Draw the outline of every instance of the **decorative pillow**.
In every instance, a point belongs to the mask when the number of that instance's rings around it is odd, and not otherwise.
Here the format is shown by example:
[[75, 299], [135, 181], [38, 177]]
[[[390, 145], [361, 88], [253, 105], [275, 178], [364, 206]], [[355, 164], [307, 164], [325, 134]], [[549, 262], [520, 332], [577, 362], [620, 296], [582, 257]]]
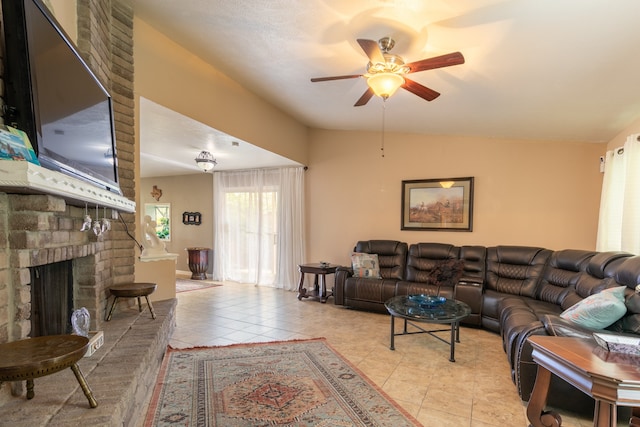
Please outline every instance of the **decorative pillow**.
[[352, 268], [354, 273], [354, 277], [373, 278], [381, 278], [380, 273], [378, 254], [358, 253], [353, 253], [351, 257], [352, 263]]
[[590, 296], [577, 303], [560, 314], [561, 318], [572, 321], [581, 326], [591, 329], [604, 329], [618, 320], [626, 313], [626, 307], [624, 301], [625, 285], [620, 287], [610, 288]]

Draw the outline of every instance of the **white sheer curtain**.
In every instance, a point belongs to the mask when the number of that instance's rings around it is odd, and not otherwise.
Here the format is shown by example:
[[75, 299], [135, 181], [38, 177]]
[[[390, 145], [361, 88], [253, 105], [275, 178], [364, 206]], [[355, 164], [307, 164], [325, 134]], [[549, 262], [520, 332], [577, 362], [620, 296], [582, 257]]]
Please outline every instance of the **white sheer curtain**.
[[225, 280], [269, 286], [291, 290], [297, 290], [297, 266], [305, 260], [304, 191], [304, 168], [263, 169], [223, 172], [215, 172], [214, 177], [214, 196], [215, 234], [213, 275], [216, 280]]
[[607, 152], [605, 158], [605, 170], [602, 190], [596, 249], [600, 251], [622, 250], [636, 254], [640, 254], [640, 134], [635, 134], [628, 137], [623, 147]]

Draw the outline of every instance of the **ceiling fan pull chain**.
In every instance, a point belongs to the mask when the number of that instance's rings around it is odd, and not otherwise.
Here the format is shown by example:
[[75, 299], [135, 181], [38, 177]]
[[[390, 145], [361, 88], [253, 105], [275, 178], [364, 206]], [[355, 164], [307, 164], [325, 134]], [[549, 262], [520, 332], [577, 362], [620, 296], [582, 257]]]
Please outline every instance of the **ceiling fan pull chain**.
[[383, 98], [383, 105], [382, 122], [382, 126], [381, 147], [381, 157], [384, 158], [385, 156], [384, 148], [385, 130], [385, 119], [386, 103], [386, 99]]

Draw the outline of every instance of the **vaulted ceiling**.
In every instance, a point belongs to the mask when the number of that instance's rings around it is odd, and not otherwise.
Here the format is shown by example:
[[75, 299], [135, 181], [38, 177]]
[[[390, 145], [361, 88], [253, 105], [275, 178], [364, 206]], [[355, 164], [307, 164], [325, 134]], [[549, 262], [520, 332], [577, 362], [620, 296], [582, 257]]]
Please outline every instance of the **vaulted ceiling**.
[[[640, 12], [640, 0], [427, 0], [208, 0], [135, 0], [135, 13], [143, 20], [264, 99], [311, 127], [331, 129], [380, 130], [384, 105], [386, 131], [570, 141], [606, 142], [640, 116], [640, 33], [637, 22]], [[430, 102], [402, 89], [385, 102], [375, 97], [362, 107], [353, 106], [368, 87], [364, 78], [311, 83], [309, 78], [365, 73], [368, 58], [355, 39], [377, 40], [388, 35], [396, 41], [392, 52], [409, 62], [458, 51], [464, 55], [465, 64], [410, 74], [411, 79], [442, 94]]]

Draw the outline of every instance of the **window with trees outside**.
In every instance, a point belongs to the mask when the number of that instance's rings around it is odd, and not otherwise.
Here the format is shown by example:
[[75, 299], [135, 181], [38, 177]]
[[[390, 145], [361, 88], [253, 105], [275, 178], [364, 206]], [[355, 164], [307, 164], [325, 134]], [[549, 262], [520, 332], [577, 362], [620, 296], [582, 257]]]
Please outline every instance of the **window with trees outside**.
[[171, 211], [169, 203], [146, 203], [144, 216], [150, 216], [151, 220], [155, 222], [155, 228], [157, 236], [164, 241], [171, 241], [171, 226], [170, 215]]

